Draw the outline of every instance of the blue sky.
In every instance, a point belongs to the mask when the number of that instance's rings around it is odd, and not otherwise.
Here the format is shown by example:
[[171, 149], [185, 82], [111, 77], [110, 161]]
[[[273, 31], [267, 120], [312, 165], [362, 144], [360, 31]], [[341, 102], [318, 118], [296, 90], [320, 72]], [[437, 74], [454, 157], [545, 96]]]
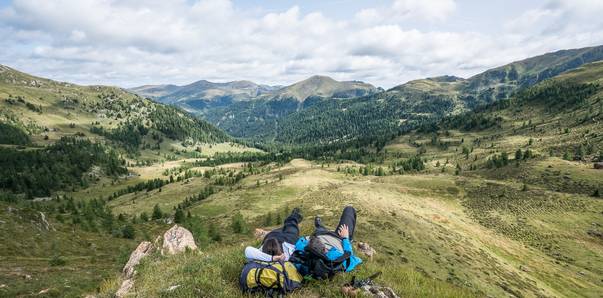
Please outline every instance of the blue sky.
[[167, 83], [184, 84], [203, 79], [214, 81], [251, 80], [259, 83], [287, 85], [315, 74], [328, 75], [339, 80], [360, 80], [387, 88], [415, 79], [446, 74], [468, 77], [490, 68], [517, 60], [555, 50], [603, 44], [603, 0], [583, 0], [482, 1], [474, 0], [376, 0], [372, 1], [324, 0], [292, 1], [288, 0], [245, 1], [241, 0], [0, 0], [0, 63], [35, 75], [82, 84], [106, 84], [130, 87], [138, 85]]

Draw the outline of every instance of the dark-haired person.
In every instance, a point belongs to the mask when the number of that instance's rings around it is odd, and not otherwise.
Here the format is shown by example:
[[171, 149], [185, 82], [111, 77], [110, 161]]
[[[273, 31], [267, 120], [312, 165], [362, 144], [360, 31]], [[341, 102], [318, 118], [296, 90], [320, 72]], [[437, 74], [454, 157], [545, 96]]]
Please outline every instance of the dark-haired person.
[[322, 252], [328, 260], [334, 261], [345, 255], [345, 253], [349, 253], [349, 258], [344, 264], [345, 272], [350, 272], [357, 266], [362, 263], [361, 259], [353, 254], [352, 242], [356, 223], [356, 211], [352, 206], [346, 206], [343, 211], [336, 229], [333, 231], [323, 226], [320, 217], [315, 217], [315, 231], [313, 236], [300, 238], [295, 245], [295, 250], [304, 251], [308, 245], [315, 251]]
[[304, 219], [299, 209], [300, 208], [295, 208], [289, 216], [284, 221], [283, 226], [268, 233], [264, 238], [262, 245], [259, 249], [251, 246], [246, 247], [245, 252], [245, 258], [252, 260], [256, 260], [268, 262], [283, 261], [288, 261], [295, 248], [295, 244], [299, 237], [299, 223]]

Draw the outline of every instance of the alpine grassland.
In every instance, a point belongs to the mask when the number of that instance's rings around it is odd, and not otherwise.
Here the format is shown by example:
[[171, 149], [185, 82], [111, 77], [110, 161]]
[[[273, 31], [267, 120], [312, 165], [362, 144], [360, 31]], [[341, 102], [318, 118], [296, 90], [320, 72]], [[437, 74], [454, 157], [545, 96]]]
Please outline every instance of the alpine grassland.
[[[327, 226], [334, 227], [344, 206], [356, 207], [358, 216], [353, 246], [363, 263], [354, 272], [338, 274], [333, 280], [309, 280], [290, 297], [344, 297], [341, 287], [355, 276], [361, 279], [382, 271], [374, 283], [391, 288], [401, 297], [600, 297], [603, 289], [603, 170], [595, 168], [603, 159], [603, 62], [568, 64], [561, 55], [549, 77], [535, 82], [529, 79], [543, 69], [522, 70], [528, 63], [506, 66], [505, 78], [509, 77], [513, 66], [522, 71], [517, 80], [495, 81], [497, 96], [482, 95], [484, 80], [463, 81], [449, 76], [413, 82], [383, 92], [372, 88], [353, 98], [331, 98], [278, 120], [284, 125], [266, 133], [264, 139], [243, 136], [236, 138], [198, 117], [171, 105], [165, 105], [115, 87], [71, 85], [35, 77], [4, 67], [0, 73], [0, 240], [0, 297], [114, 297], [123, 282], [122, 268], [140, 241], [159, 243], [165, 231], [177, 224], [191, 231], [198, 249], [174, 255], [162, 254], [160, 246], [137, 265], [128, 297], [259, 297], [263, 294], [242, 294], [238, 284], [246, 246], [259, 246], [261, 240], [254, 235], [255, 229], [274, 230], [295, 207], [302, 211], [301, 235], [312, 234], [314, 217], [319, 215]], [[372, 258], [357, 250], [360, 241], [376, 250]], [[242, 128], [241, 118], [231, 117], [225, 125], [233, 130]], [[424, 98], [435, 105], [426, 110]], [[372, 119], [364, 123], [353, 115]]]

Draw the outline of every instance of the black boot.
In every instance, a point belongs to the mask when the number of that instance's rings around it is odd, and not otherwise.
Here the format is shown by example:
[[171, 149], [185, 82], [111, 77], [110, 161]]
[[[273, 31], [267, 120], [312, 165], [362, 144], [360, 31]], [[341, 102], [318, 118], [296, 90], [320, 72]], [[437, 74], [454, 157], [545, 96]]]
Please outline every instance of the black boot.
[[314, 220], [315, 228], [318, 228], [322, 226], [322, 222], [320, 217], [318, 216], [316, 216]]
[[292, 215], [296, 215], [297, 217], [299, 222], [301, 222], [303, 220], [303, 216], [301, 212], [301, 209], [299, 207], [295, 207], [292, 211]]

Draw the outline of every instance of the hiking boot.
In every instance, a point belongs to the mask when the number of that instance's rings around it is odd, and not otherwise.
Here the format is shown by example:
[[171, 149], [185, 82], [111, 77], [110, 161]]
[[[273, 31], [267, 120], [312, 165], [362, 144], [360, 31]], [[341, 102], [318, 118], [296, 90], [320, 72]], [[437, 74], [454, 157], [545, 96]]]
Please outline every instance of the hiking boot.
[[301, 209], [299, 207], [295, 207], [292, 211], [292, 216], [293, 214], [297, 216], [299, 221], [301, 222], [303, 220], [303, 216], [301, 212]]
[[318, 216], [316, 216], [314, 220], [315, 227], [318, 228], [322, 226], [322, 221], [320, 217]]

